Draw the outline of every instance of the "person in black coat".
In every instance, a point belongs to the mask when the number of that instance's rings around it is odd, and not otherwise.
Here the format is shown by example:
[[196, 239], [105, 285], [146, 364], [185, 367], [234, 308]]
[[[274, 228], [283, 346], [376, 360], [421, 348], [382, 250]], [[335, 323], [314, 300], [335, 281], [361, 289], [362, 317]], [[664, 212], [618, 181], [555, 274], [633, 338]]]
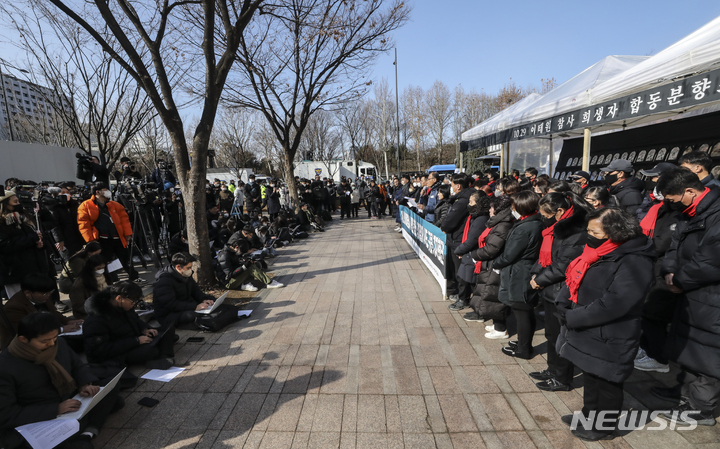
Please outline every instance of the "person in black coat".
[[341, 219], [346, 218], [344, 217], [350, 218], [351, 211], [350, 207], [351, 203], [351, 196], [352, 190], [345, 180], [343, 180], [338, 188], [338, 192], [340, 204], [341, 214]]
[[[34, 313], [23, 318], [18, 327], [18, 335], [11, 343], [10, 347], [0, 354], [0, 441], [3, 448], [29, 447], [15, 429], [19, 426], [55, 419], [58, 415], [79, 410], [81, 402], [71, 398], [76, 394], [89, 397], [98, 393], [101, 382], [70, 348], [62, 338], [58, 338], [59, 325], [53, 316], [47, 313]], [[97, 435], [109, 414], [123, 407], [124, 401], [119, 397], [117, 387], [106, 395], [80, 422], [80, 431], [55, 447], [63, 449], [92, 449], [91, 439]]]
[[113, 285], [89, 298], [86, 303], [86, 309], [89, 315], [83, 324], [83, 337], [88, 361], [92, 363], [103, 363], [111, 360], [126, 365], [144, 364], [150, 369], [169, 369], [174, 363], [174, 352], [173, 348], [175, 332], [171, 326], [155, 343], [153, 339], [158, 337], [158, 331], [149, 327], [135, 312], [134, 306], [142, 297], [142, 289], [131, 281], [124, 281]]
[[617, 207], [624, 209], [629, 213], [634, 216], [637, 210], [643, 201], [644, 182], [632, 175], [633, 169], [632, 165], [628, 160], [622, 159], [618, 159], [613, 161], [606, 167], [601, 168], [601, 172], [605, 173], [604, 177], [605, 181], [609, 187], [609, 194], [616, 199]]
[[689, 413], [688, 417], [703, 425], [714, 425], [713, 413], [720, 399], [720, 274], [720, 189], [705, 187], [695, 174], [688, 170], [679, 168], [663, 173], [658, 180], [657, 188], [675, 211], [681, 211], [671, 245], [665, 256], [661, 272], [671, 291], [683, 295], [675, 313], [667, 345], [668, 358], [680, 364], [684, 370], [679, 377], [679, 387], [674, 388], [672, 392], [652, 390], [654, 394], [669, 400], [684, 399], [675, 411], [700, 411]]
[[433, 224], [440, 229], [450, 208], [450, 204], [449, 199], [451, 195], [451, 187], [445, 184], [438, 187], [437, 199], [437, 203], [434, 207], [434, 213]]
[[565, 281], [565, 273], [569, 264], [581, 254], [586, 242], [586, 219], [588, 212], [592, 210], [590, 205], [573, 193], [562, 193], [552, 192], [544, 196], [539, 203], [539, 211], [546, 227], [543, 233], [543, 241], [538, 261], [533, 268], [533, 277], [530, 283], [531, 287], [539, 292], [544, 301], [545, 321], [545, 334], [547, 341], [547, 353], [548, 369], [528, 374], [533, 378], [540, 381], [536, 384], [539, 389], [547, 391], [570, 391], [575, 368], [568, 360], [558, 357], [555, 346], [560, 330], [560, 322], [556, 316], [555, 299]]
[[172, 256], [172, 264], [156, 274], [156, 282], [153, 287], [153, 304], [155, 308], [155, 318], [166, 328], [172, 325], [177, 326], [194, 323], [196, 316], [195, 311], [203, 310], [211, 306], [215, 298], [211, 295], [203, 293], [193, 278], [193, 263], [197, 261], [195, 257], [187, 253], [177, 253]]
[[529, 359], [533, 356], [532, 345], [532, 339], [535, 329], [535, 316], [533, 310], [537, 302], [537, 298], [530, 286], [531, 272], [533, 266], [537, 260], [542, 239], [541, 233], [542, 225], [541, 216], [537, 214], [539, 197], [535, 192], [524, 190], [510, 196], [513, 217], [517, 220], [508, 234], [503, 252], [494, 260], [493, 269], [500, 270], [500, 286], [498, 294], [499, 301], [512, 308], [516, 318], [518, 338], [517, 345], [502, 348], [503, 353], [510, 356]]
[[449, 263], [446, 264], [448, 285], [447, 292], [451, 301], [456, 301], [459, 299], [458, 294], [458, 288], [456, 276], [459, 269], [461, 260], [454, 255], [454, 249], [460, 245], [462, 238], [465, 222], [469, 214], [467, 207], [469, 203], [469, 197], [476, 190], [469, 188], [469, 177], [463, 173], [453, 175], [451, 183], [452, 185], [451, 190], [454, 194], [450, 197], [450, 208], [444, 218], [440, 228], [447, 236], [446, 240], [447, 252]]
[[459, 295], [459, 300], [448, 307], [451, 311], [458, 311], [468, 307], [471, 299], [476, 282], [476, 276], [474, 272], [475, 264], [469, 253], [478, 248], [478, 240], [485, 228], [489, 217], [489, 200], [487, 196], [484, 192], [474, 191], [469, 198], [468, 210], [469, 214], [464, 227], [462, 243], [454, 250], [454, 257], [461, 258], [461, 262], [457, 275]]
[[482, 240], [478, 239], [478, 248], [470, 254], [475, 264], [475, 272], [477, 276], [477, 283], [471, 303], [473, 311], [463, 316], [464, 321], [475, 322], [483, 322], [487, 320], [493, 320], [492, 330], [489, 325], [485, 327], [488, 332], [485, 337], [492, 338], [488, 335], [491, 331], [507, 339], [506, 318], [509, 312], [509, 307], [501, 303], [498, 298], [500, 282], [500, 273], [493, 269], [493, 262], [503, 251], [507, 237], [515, 221], [512, 213], [510, 197], [506, 196], [490, 198], [490, 217], [486, 223], [486, 229], [483, 234], [487, 233]]
[[[588, 214], [587, 241], [583, 253], [568, 266], [565, 283], [556, 299], [557, 313], [562, 325], [556, 345], [557, 355], [568, 360], [583, 371], [584, 387], [581, 425], [572, 430], [573, 435], [581, 439], [591, 441], [614, 438], [614, 433], [623, 403], [623, 383], [633, 372], [633, 362], [639, 345], [640, 329], [640, 316], [643, 302], [652, 284], [655, 253], [653, 242], [645, 236], [634, 218], [623, 209], [604, 208]], [[573, 415], [563, 416], [563, 422], [572, 423]]]

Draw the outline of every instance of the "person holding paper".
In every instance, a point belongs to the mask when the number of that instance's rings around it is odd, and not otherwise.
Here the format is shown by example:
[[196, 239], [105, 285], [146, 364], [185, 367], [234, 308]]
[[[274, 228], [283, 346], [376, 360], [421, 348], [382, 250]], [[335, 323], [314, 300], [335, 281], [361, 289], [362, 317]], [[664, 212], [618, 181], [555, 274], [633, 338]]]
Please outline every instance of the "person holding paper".
[[47, 275], [39, 274], [31, 274], [24, 277], [20, 285], [21, 291], [12, 296], [3, 308], [12, 328], [8, 328], [4, 320], [0, 320], [0, 349], [7, 347], [18, 329], [18, 325], [23, 318], [31, 313], [43, 311], [52, 315], [58, 323], [62, 332], [71, 332], [79, 330], [83, 320], [71, 320], [57, 311], [52, 300], [52, 295], [57, 286], [54, 280]]
[[142, 298], [142, 288], [130, 281], [124, 281], [113, 285], [95, 294], [87, 301], [86, 306], [89, 315], [83, 326], [83, 337], [88, 361], [92, 363], [103, 363], [111, 360], [128, 365], [143, 364], [152, 369], [167, 369], [174, 365], [174, 329], [170, 328], [159, 337], [157, 330], [149, 328], [146, 322], [140, 319], [134, 309], [135, 304]]
[[[24, 317], [18, 325], [18, 336], [13, 339], [8, 348], [0, 354], [0, 441], [3, 448], [27, 447], [14, 428], [28, 424], [52, 420], [65, 413], [77, 411], [82, 403], [72, 397], [78, 393], [82, 396], [91, 397], [99, 392], [98, 380], [89, 369], [58, 335], [60, 330], [55, 317], [49, 313], [33, 313]], [[93, 448], [90, 440], [96, 436], [109, 414], [123, 407], [124, 402], [115, 388], [80, 421], [80, 431], [56, 447], [68, 449]]]
[[74, 282], [69, 294], [74, 317], [80, 319], [85, 319], [88, 315], [85, 308], [86, 300], [96, 293], [102, 290], [112, 283], [106, 265], [104, 258], [100, 255], [96, 255], [88, 258], [78, 277]]
[[166, 328], [171, 325], [179, 326], [194, 323], [196, 316], [195, 311], [204, 310], [213, 304], [215, 298], [211, 295], [203, 293], [193, 278], [193, 264], [197, 259], [190, 254], [181, 252], [172, 255], [172, 265], [165, 268], [156, 274], [156, 282], [153, 287], [153, 301], [156, 319]]
[[268, 288], [280, 288], [285, 286], [281, 283], [272, 279], [260, 269], [247, 254], [247, 242], [242, 239], [231, 239], [227, 244], [218, 254], [217, 259], [221, 272], [217, 273], [220, 281], [225, 283], [226, 288], [231, 289], [239, 289], [245, 291], [256, 291], [259, 289], [250, 282], [251, 278], [261, 282]]

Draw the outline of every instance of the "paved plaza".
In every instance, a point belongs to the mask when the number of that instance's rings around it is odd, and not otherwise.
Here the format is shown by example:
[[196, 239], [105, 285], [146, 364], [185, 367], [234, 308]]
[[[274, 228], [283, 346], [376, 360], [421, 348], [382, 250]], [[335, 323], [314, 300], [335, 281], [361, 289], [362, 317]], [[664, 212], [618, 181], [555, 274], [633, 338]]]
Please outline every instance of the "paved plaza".
[[[245, 307], [253, 309], [252, 316], [217, 334], [204, 334], [204, 343], [187, 343], [186, 338], [197, 334], [180, 330], [181, 342], [176, 346], [178, 363], [189, 363], [184, 372], [170, 383], [141, 380], [133, 391], [125, 391], [127, 406], [110, 418], [96, 443], [97, 448], [404, 448], [644, 448], [720, 448], [720, 426], [700, 427], [694, 430], [625, 431], [615, 440], [586, 444], [574, 438], [560, 417], [582, 407], [582, 375], [575, 376], [575, 391], [554, 393], [540, 392], [526, 373], [546, 368], [543, 329], [535, 335], [536, 357], [529, 361], [510, 358], [500, 352], [503, 342], [484, 339], [484, 324], [464, 322], [458, 312], [449, 312], [436, 282], [399, 233], [393, 232], [394, 220], [333, 220], [327, 231], [281, 249], [271, 268], [285, 288], [263, 291]], [[667, 374], [635, 372], [626, 385], [625, 408], [640, 410], [669, 408], [648, 394], [651, 385], [673, 385], [676, 369]], [[139, 406], [136, 401], [147, 396], [161, 400], [153, 409]]]

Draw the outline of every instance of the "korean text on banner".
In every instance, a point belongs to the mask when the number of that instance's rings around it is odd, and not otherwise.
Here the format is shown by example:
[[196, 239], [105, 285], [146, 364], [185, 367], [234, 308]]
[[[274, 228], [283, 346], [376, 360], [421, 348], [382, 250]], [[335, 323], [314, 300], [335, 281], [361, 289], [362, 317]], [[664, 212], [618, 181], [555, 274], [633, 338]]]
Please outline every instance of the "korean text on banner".
[[429, 223], [406, 207], [400, 206], [401, 219], [403, 236], [417, 254], [433, 275], [440, 285], [443, 295], [446, 294], [445, 260], [447, 251], [446, 246], [446, 235], [438, 228]]

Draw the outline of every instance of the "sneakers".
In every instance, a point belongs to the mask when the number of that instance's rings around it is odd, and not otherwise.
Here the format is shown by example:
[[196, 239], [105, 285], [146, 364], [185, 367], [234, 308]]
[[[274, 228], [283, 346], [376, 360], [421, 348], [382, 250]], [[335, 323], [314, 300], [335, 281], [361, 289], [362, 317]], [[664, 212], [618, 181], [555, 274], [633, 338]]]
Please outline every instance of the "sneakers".
[[569, 391], [573, 388], [569, 385], [564, 384], [558, 381], [554, 377], [547, 380], [536, 383], [536, 385], [540, 390], [553, 392], [556, 391]]
[[658, 415], [675, 424], [688, 425], [694, 424], [708, 426], [714, 426], [717, 422], [711, 413], [703, 413], [702, 411], [696, 410], [686, 401], [683, 401], [679, 406], [668, 412], [663, 412]]
[[478, 313], [473, 311], [468, 313], [463, 316], [463, 319], [468, 322], [484, 322], [484, 318], [479, 315]]
[[635, 360], [639, 360], [647, 356], [645, 350], [640, 347], [638, 350], [638, 352], [635, 358]]
[[396, 232], [398, 233], [402, 233], [402, 228], [398, 228]]
[[555, 378], [553, 373], [552, 373], [548, 370], [542, 370], [544, 371], [536, 372], [532, 372], [528, 374], [530, 377], [536, 380], [540, 381], [544, 381]]
[[277, 282], [279, 281], [273, 280], [272, 281], [272, 282], [265, 287], [271, 289], [276, 288], [280, 288], [284, 287], [284, 284]]
[[259, 290], [259, 289], [250, 283], [247, 283], [242, 285], [240, 290], [242, 291], [246, 291], [255, 292]]
[[509, 338], [509, 335], [507, 331], [497, 331], [493, 329], [493, 330], [486, 333], [484, 334], [485, 338], [492, 339], [505, 339]]
[[146, 254], [144, 255], [143, 256], [144, 260], [149, 262], [150, 261], [152, 260], [150, 256]]
[[59, 302], [55, 303], [55, 307], [58, 312], [63, 313], [70, 312], [72, 309], [72, 307], [66, 304], [61, 301], [57, 301]]
[[643, 371], [653, 371], [663, 373], [668, 373], [670, 370], [668, 364], [663, 364], [650, 357], [646, 355], [640, 359], [634, 359], [634, 368]]
[[133, 263], [139, 264], [140, 262], [141, 264], [141, 261], [139, 257], [137, 256], [133, 256], [132, 259]]
[[468, 303], [463, 300], [459, 300], [454, 303], [448, 306], [448, 309], [452, 311], [459, 311], [469, 307]]
[[494, 324], [488, 324], [490, 325], [486, 325], [485, 328], [486, 332], [490, 332], [494, 330]]
[[147, 284], [147, 280], [139, 277], [133, 280], [136, 284], [142, 284], [140, 285]]
[[445, 297], [447, 298], [445, 299], [448, 300], [452, 302], [457, 302], [459, 300], [459, 296], [456, 294]]
[[291, 243], [287, 240], [283, 241], [282, 240], [283, 245], [285, 245], [286, 246], [290, 244]]

